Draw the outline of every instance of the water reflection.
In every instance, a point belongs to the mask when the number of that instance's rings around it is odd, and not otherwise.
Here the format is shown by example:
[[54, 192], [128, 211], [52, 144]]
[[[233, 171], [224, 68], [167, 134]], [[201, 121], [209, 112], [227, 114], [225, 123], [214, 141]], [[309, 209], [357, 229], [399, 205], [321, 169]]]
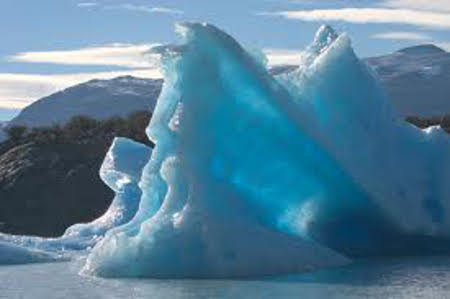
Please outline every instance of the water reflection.
[[316, 299], [333, 298], [450, 298], [450, 257], [428, 257], [403, 259], [360, 261], [350, 266], [281, 277], [269, 277], [234, 280], [164, 280], [142, 279], [105, 279], [77, 275], [82, 262], [42, 264], [19, 266], [8, 266], [0, 267], [0, 298], [109, 298], [274, 298], [312, 298]]

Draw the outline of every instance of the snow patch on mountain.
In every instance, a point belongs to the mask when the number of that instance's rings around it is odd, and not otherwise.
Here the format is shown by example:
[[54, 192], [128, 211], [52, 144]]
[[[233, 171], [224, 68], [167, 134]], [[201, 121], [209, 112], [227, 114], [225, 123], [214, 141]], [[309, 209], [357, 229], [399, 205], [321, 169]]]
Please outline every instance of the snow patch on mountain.
[[81, 115], [91, 117], [95, 119], [107, 119], [116, 116], [125, 117], [134, 112], [143, 110], [152, 111], [155, 105], [162, 86], [162, 79], [147, 79], [137, 78], [130, 76], [125, 76], [109, 80], [100, 80], [96, 79], [66, 89], [39, 100], [28, 106], [15, 118], [10, 122], [9, 126], [25, 126], [32, 127], [47, 126], [57, 124], [63, 124], [71, 119], [72, 117]]
[[378, 74], [392, 100], [393, 105], [399, 117], [412, 116], [426, 117], [439, 116], [450, 113], [450, 54], [442, 49], [432, 45], [421, 45], [400, 50], [391, 54], [378, 57], [369, 58], [365, 60]]

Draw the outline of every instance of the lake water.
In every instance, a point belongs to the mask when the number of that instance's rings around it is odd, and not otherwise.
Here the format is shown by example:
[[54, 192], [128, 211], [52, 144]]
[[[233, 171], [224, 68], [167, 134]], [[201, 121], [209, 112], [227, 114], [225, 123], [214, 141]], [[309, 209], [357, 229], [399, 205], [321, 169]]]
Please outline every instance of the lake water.
[[360, 262], [344, 267], [288, 276], [259, 278], [243, 280], [163, 280], [141, 279], [102, 279], [77, 275], [80, 266], [77, 262], [12, 266], [0, 266], [0, 298], [30, 298], [34, 299], [45, 298], [90, 298], [254, 298], [384, 298], [450, 298], [450, 258], [435, 257], [431, 258], [417, 258]]

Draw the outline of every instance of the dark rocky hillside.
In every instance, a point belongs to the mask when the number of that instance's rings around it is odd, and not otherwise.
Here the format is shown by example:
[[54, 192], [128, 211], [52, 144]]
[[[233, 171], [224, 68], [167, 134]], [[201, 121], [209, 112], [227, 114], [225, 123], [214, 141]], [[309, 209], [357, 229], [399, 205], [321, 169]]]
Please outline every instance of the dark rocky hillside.
[[66, 228], [73, 223], [89, 221], [101, 215], [109, 204], [114, 195], [101, 181], [98, 175], [98, 169], [101, 164], [104, 151], [104, 145], [99, 143], [79, 144], [73, 144], [65, 143], [53, 145], [47, 144], [37, 144], [32, 142], [15, 147], [0, 156], [0, 223], [2, 232], [17, 234], [29, 234], [45, 236], [55, 236], [63, 233]]
[[37, 129], [27, 129], [23, 127], [9, 127], [9, 140], [0, 145], [0, 232], [46, 236], [57, 236], [63, 233], [66, 228], [74, 223], [87, 222], [99, 217], [105, 212], [115, 194], [99, 179], [99, 168], [112, 141], [115, 136], [127, 137], [151, 145], [143, 132], [151, 116], [146, 112], [131, 114], [127, 119], [115, 118], [103, 121], [98, 121], [84, 117], [76, 117], [64, 126], [45, 127]]

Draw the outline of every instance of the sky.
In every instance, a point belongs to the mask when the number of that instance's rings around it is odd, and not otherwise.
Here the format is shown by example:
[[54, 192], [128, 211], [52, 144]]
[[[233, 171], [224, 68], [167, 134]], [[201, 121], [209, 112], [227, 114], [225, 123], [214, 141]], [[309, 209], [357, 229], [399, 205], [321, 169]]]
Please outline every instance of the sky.
[[213, 23], [233, 36], [248, 49], [262, 49], [268, 57], [270, 64], [296, 63], [302, 50], [312, 41], [315, 32], [321, 24], [330, 24], [339, 32], [347, 32], [352, 39], [355, 50], [360, 57], [374, 56], [389, 53], [404, 47], [427, 43], [433, 43], [450, 52], [450, 0], [229, 0], [223, 1], [205, 0], [0, 0], [0, 92], [0, 120], [8, 120], [33, 101], [57, 91], [94, 78], [111, 78], [122, 75], [155, 78], [161, 76], [156, 64], [144, 54], [154, 45], [177, 42], [177, 37], [173, 30], [175, 23], [185, 21], [199, 21]]

